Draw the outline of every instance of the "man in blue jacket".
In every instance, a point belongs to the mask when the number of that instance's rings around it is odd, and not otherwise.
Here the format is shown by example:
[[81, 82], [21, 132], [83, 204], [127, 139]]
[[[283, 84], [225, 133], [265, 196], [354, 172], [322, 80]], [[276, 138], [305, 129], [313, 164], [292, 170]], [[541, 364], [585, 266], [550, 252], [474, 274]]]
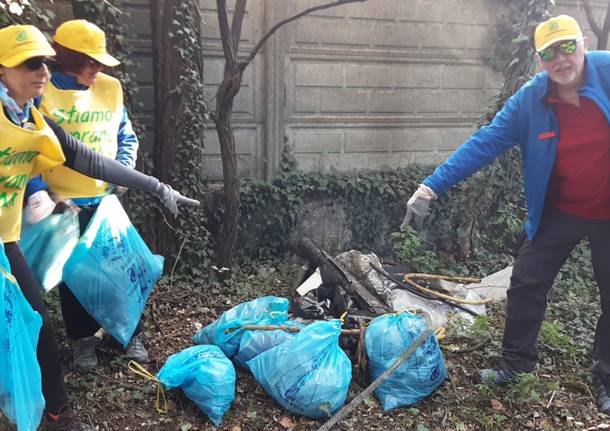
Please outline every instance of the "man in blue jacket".
[[489, 125], [480, 129], [463, 144], [423, 182], [407, 203], [407, 212], [401, 228], [413, 220], [420, 225], [427, 213], [430, 202], [453, 185], [468, 177], [491, 162], [508, 148], [518, 145], [522, 156], [528, 217], [525, 226], [526, 239], [520, 248], [514, 264], [510, 288], [507, 294], [506, 323], [502, 347], [502, 362], [500, 368], [480, 370], [480, 376], [483, 383], [503, 384], [513, 380], [519, 373], [533, 371], [538, 360], [537, 337], [545, 312], [547, 294], [559, 270], [575, 246], [585, 237], [589, 239], [595, 278], [599, 287], [602, 309], [595, 336], [593, 376], [597, 388], [600, 411], [610, 414], [610, 250], [610, 52], [602, 51], [587, 52], [587, 41], [575, 19], [561, 14], [538, 25], [534, 37], [538, 60], [543, 70], [528, 82], [511, 97]]

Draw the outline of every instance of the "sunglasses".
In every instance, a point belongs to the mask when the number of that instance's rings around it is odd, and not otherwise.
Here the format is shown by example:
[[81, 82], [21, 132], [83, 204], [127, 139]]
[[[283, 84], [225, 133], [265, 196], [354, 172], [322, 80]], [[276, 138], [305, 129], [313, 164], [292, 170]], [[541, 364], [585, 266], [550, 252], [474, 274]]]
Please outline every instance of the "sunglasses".
[[35, 71], [39, 70], [43, 65], [51, 66], [52, 60], [45, 57], [32, 57], [22, 63], [25, 67], [31, 71]]
[[95, 59], [89, 58], [88, 60], [87, 58], [87, 63], [90, 67], [95, 68], [100, 68], [104, 67], [104, 65]]
[[571, 55], [576, 51], [577, 47], [577, 43], [579, 39], [565, 41], [560, 44], [556, 46], [551, 46], [544, 49], [538, 52], [539, 56], [542, 61], [547, 62], [554, 60], [558, 51], [563, 55]]

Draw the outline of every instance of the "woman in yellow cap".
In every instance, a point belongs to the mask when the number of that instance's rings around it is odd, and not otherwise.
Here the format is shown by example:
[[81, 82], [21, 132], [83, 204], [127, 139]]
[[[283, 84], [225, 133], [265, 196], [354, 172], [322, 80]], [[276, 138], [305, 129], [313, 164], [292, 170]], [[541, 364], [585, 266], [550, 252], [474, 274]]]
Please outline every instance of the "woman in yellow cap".
[[[56, 52], [54, 69], [40, 102], [40, 111], [94, 151], [116, 160], [123, 165], [133, 168], [137, 157], [138, 140], [131, 125], [123, 101], [123, 93], [118, 80], [101, 72], [103, 68], [116, 66], [121, 63], [107, 52], [105, 34], [98, 26], [85, 20], [71, 20], [63, 23], [55, 30], [53, 46]], [[70, 199], [80, 208], [79, 221], [82, 235], [102, 198], [108, 191], [108, 184], [82, 175], [65, 166], [50, 170], [43, 175], [44, 182], [37, 177], [28, 184], [26, 195], [28, 201], [27, 214], [32, 223], [49, 214], [55, 205], [45, 190], [62, 199]], [[75, 368], [85, 372], [93, 371], [98, 365], [96, 350], [98, 339], [95, 335], [101, 326], [83, 307], [69, 288], [63, 282], [59, 287], [62, 312], [68, 336], [72, 340], [73, 360]], [[143, 363], [148, 362], [148, 354], [142, 342], [139, 327], [126, 349], [126, 357]]]
[[27, 179], [62, 164], [86, 175], [118, 185], [147, 191], [156, 195], [171, 211], [176, 212], [179, 203], [199, 204], [175, 191], [155, 178], [144, 175], [113, 160], [94, 152], [66, 132], [54, 122], [41, 114], [33, 104], [33, 99], [41, 95], [49, 79], [47, 61], [55, 52], [40, 31], [33, 26], [23, 25], [13, 25], [0, 30], [0, 130], [0, 239], [3, 243], [11, 267], [11, 271], [29, 304], [42, 315], [42, 324], [37, 349], [37, 354], [42, 380], [42, 392], [46, 401], [45, 430], [79, 431], [92, 429], [72, 416], [68, 403], [58, 348], [50, 323], [46, 307], [41, 297], [39, 287], [19, 247], [22, 207]]

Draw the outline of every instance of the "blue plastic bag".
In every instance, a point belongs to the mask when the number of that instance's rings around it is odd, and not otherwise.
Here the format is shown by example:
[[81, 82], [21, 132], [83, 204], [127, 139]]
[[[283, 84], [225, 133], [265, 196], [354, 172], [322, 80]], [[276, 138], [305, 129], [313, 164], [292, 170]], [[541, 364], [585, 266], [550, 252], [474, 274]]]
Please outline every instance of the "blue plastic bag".
[[247, 364], [256, 380], [260, 383], [269, 395], [285, 408], [292, 412], [313, 418], [328, 417], [344, 405], [347, 395], [352, 373], [352, 365], [346, 354], [339, 346], [339, 338], [342, 324], [337, 320], [331, 321], [317, 321], [307, 326], [292, 338], [254, 357]]
[[[399, 407], [411, 405], [426, 397], [439, 387], [447, 376], [444, 359], [436, 338], [433, 333], [429, 338], [424, 341], [408, 359], [375, 390], [375, 394], [381, 403], [384, 411]], [[394, 363], [397, 358], [409, 347], [426, 328], [426, 321], [423, 317], [406, 313], [384, 315], [373, 320], [365, 332], [365, 342], [371, 379], [375, 379]]]
[[0, 408], [10, 421], [16, 424], [18, 431], [36, 431], [41, 420], [45, 404], [42, 392], [41, 373], [36, 354], [39, 334], [42, 323], [42, 317], [28, 303], [10, 272], [10, 266], [4, 251], [4, 246], [0, 240], [0, 289], [2, 289], [0, 297]]
[[[259, 354], [286, 341], [291, 340], [297, 333], [281, 330], [246, 330], [241, 338], [238, 354], [233, 358], [236, 363], [244, 368], [248, 369], [247, 362]], [[282, 322], [282, 325], [303, 328], [303, 324], [293, 321]]]
[[90, 315], [111, 335], [124, 346], [128, 344], [138, 324], [146, 302], [155, 284], [161, 276], [163, 268], [163, 257], [152, 254], [129, 219], [116, 196], [110, 195], [104, 197], [64, 268], [64, 281]]
[[28, 263], [41, 287], [47, 292], [57, 285], [62, 281], [63, 268], [77, 244], [80, 234], [78, 217], [76, 213], [69, 211], [59, 214], [53, 214], [34, 224], [27, 223], [25, 216], [22, 227], [20, 245]]
[[244, 303], [238, 305], [224, 312], [217, 320], [198, 331], [192, 339], [195, 344], [209, 344], [219, 346], [228, 358], [231, 358], [237, 354], [240, 345], [240, 341], [244, 331], [243, 327], [249, 325], [280, 325], [287, 321], [288, 315], [289, 302], [288, 299], [271, 296], [263, 297]]
[[192, 400], [209, 418], [216, 426], [220, 426], [224, 415], [229, 409], [235, 396], [236, 373], [232, 363], [217, 346], [203, 345], [201, 346], [193, 346], [169, 357], [167, 361], [156, 376], [160, 382], [169, 389], [180, 387], [188, 398]]

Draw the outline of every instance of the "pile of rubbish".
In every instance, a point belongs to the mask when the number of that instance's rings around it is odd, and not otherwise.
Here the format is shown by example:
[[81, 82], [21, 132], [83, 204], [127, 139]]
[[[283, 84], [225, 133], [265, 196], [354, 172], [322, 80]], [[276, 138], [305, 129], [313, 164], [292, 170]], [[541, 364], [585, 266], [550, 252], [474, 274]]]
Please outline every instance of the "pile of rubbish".
[[[350, 251], [331, 258], [306, 238], [299, 242], [298, 251], [308, 261], [297, 281], [297, 298], [293, 300], [272, 296], [262, 297], [238, 305], [224, 312], [217, 320], [198, 331], [192, 338], [196, 345], [172, 356], [156, 377], [168, 388], [180, 387], [217, 426], [221, 423], [222, 416], [230, 407], [235, 391], [235, 367], [250, 372], [263, 389], [279, 404], [291, 412], [312, 418], [329, 418], [344, 406], [355, 369], [370, 384], [384, 411], [412, 405], [434, 392], [447, 377], [444, 359], [434, 331], [456, 318], [474, 322], [474, 317], [485, 313], [485, 303], [505, 297], [511, 267], [467, 287], [449, 277], [436, 277], [432, 282], [423, 274], [409, 274], [406, 267], [383, 267], [376, 255]], [[472, 278], [462, 280], [472, 284]]]

